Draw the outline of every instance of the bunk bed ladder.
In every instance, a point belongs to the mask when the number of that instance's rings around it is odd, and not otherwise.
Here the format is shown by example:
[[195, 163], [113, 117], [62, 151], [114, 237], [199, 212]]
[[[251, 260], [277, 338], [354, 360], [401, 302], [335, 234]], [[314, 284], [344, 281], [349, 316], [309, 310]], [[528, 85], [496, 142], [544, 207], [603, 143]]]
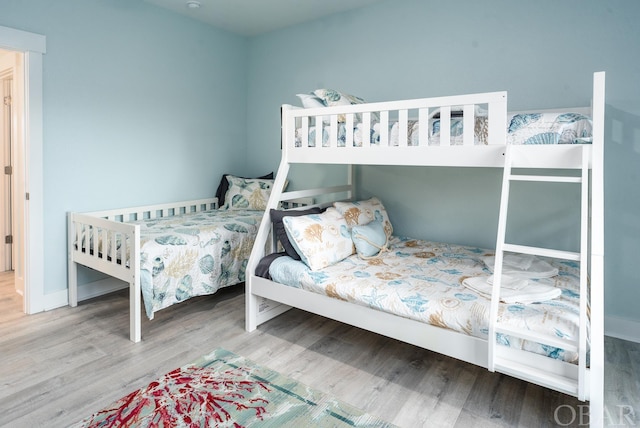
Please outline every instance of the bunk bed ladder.
[[[588, 315], [588, 285], [587, 270], [589, 211], [589, 159], [591, 147], [587, 144], [574, 147], [580, 157], [579, 166], [581, 175], [532, 175], [514, 174], [512, 170], [518, 167], [520, 157], [524, 156], [530, 148], [523, 146], [507, 146], [505, 154], [505, 163], [499, 216], [492, 296], [490, 315], [488, 350], [488, 369], [532, 381], [577, 397], [581, 400], [588, 400], [587, 359], [588, 335], [587, 331]], [[544, 256], [573, 261], [580, 263], [580, 319], [578, 339], [574, 340], [515, 328], [501, 324], [498, 313], [503, 264], [505, 252]], [[526, 181], [556, 183], [573, 183], [580, 184], [581, 193], [580, 224], [580, 248], [578, 252], [573, 252], [505, 243], [510, 186], [512, 181]], [[508, 348], [498, 343], [499, 335], [515, 337], [578, 353], [577, 369], [556, 373], [549, 373], [544, 365], [545, 357], [534, 356], [533, 360], [540, 363], [526, 364], [511, 355]], [[576, 368], [569, 364], [571, 370]]]

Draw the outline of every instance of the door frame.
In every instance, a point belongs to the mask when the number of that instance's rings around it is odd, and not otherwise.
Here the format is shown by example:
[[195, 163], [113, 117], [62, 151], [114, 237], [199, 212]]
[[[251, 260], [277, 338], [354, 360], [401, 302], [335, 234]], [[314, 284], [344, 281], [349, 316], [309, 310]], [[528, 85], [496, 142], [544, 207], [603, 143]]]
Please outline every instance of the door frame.
[[21, 250], [24, 263], [24, 312], [28, 314], [36, 313], [47, 309], [44, 288], [44, 256], [43, 245], [44, 241], [43, 226], [43, 72], [43, 56], [46, 52], [46, 36], [6, 27], [0, 26], [0, 48], [24, 53], [24, 101], [22, 111], [24, 120], [21, 125], [23, 133], [24, 167], [24, 182], [25, 194], [23, 198], [16, 198], [16, 202], [24, 200], [24, 245]]

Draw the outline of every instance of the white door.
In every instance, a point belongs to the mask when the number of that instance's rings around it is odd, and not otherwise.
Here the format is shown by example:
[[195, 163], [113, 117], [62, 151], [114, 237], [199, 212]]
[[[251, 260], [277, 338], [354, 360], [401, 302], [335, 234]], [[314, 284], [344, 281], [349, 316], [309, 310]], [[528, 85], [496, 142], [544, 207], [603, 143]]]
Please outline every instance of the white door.
[[1, 82], [0, 95], [0, 148], [0, 175], [1, 179], [0, 192], [0, 272], [9, 271], [13, 269], [12, 262], [12, 245], [13, 240], [12, 219], [12, 204], [13, 184], [12, 175], [13, 171], [12, 150], [12, 132], [15, 132], [15, 127], [12, 126], [12, 87], [13, 83], [12, 68], [9, 71], [4, 73], [0, 71]]

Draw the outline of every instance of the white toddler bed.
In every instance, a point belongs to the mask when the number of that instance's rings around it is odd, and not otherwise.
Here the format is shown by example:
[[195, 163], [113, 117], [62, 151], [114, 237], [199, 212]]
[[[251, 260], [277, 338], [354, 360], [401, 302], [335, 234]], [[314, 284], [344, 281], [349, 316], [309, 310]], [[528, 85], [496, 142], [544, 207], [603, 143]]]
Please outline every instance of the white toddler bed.
[[[221, 194], [226, 202], [220, 209], [216, 198], [87, 213], [68, 213], [69, 294], [70, 306], [76, 306], [78, 301], [77, 265], [82, 265], [127, 283], [130, 290], [130, 339], [135, 342], [141, 341], [141, 307], [143, 302], [147, 317], [153, 320], [155, 312], [193, 297], [212, 294], [221, 288], [244, 282], [247, 263], [273, 182], [272, 178], [263, 177], [254, 179], [225, 175], [222, 179], [225, 185]], [[115, 290], [113, 287], [102, 287], [90, 297]], [[118, 281], [114, 287], [125, 288]]]
[[[552, 113], [539, 111], [532, 116], [508, 114], [504, 92], [376, 103], [333, 105], [325, 99], [327, 107], [301, 109], [284, 105], [282, 126], [283, 152], [275, 183], [276, 189], [286, 178], [293, 163], [348, 164], [345, 186], [272, 193], [267, 208], [276, 209], [280, 200], [299, 197], [321, 197], [329, 207], [325, 213], [309, 213], [294, 220], [284, 212], [265, 212], [247, 268], [246, 307], [246, 329], [250, 331], [293, 306], [441, 353], [590, 401], [590, 418], [595, 427], [603, 418], [603, 193], [604, 73], [594, 74], [590, 130], [560, 127], [531, 130], [526, 121]], [[505, 169], [495, 250], [485, 250], [391, 236], [389, 251], [369, 260], [352, 253], [348, 241], [340, 244], [329, 237], [349, 236], [354, 219], [330, 206], [342, 198], [355, 199], [353, 165], [388, 165], [498, 167]], [[576, 252], [530, 247], [504, 242], [511, 181], [575, 182], [581, 195], [580, 222], [580, 249]], [[530, 256], [557, 269], [547, 285], [560, 290], [560, 295], [547, 296], [542, 303], [525, 304], [500, 302], [513, 285], [511, 277], [503, 274], [515, 256], [525, 261]], [[287, 237], [293, 241], [302, 261], [277, 256], [277, 243], [269, 240], [273, 214], [287, 226]], [[585, 115], [585, 110], [554, 111], [554, 120]], [[493, 284], [468, 280], [493, 274]], [[531, 169], [561, 171], [545, 175], [530, 173]], [[267, 275], [262, 260], [270, 261]], [[451, 113], [462, 110], [462, 118]], [[390, 296], [391, 303], [381, 303]]]

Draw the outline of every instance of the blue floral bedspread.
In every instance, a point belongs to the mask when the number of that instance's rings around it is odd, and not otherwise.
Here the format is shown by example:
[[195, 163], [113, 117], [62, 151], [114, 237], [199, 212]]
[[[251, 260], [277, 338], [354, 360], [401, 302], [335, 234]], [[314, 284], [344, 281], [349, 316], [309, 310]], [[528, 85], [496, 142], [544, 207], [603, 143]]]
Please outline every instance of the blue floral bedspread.
[[141, 287], [147, 316], [152, 320], [156, 311], [195, 296], [213, 294], [220, 288], [244, 282], [247, 263], [263, 213], [263, 211], [247, 210], [214, 210], [210, 211], [134, 222], [141, 226]]
[[[269, 272], [274, 281], [346, 301], [480, 338], [486, 339], [488, 335], [490, 300], [462, 285], [465, 278], [480, 276], [489, 276], [491, 272], [482, 259], [495, 253], [491, 250], [405, 238], [393, 237], [390, 243], [391, 251], [372, 259], [361, 259], [356, 253], [342, 261], [318, 271], [312, 271], [303, 263], [287, 257], [280, 257], [272, 263]], [[501, 321], [522, 330], [551, 333], [561, 338], [574, 339], [578, 338], [579, 322], [579, 264], [571, 261], [546, 260], [559, 271], [557, 276], [540, 280], [561, 289], [560, 298], [529, 304], [500, 304], [499, 315]], [[577, 354], [553, 347], [501, 335], [499, 339], [503, 345], [526, 350], [570, 362], [577, 362]]]

